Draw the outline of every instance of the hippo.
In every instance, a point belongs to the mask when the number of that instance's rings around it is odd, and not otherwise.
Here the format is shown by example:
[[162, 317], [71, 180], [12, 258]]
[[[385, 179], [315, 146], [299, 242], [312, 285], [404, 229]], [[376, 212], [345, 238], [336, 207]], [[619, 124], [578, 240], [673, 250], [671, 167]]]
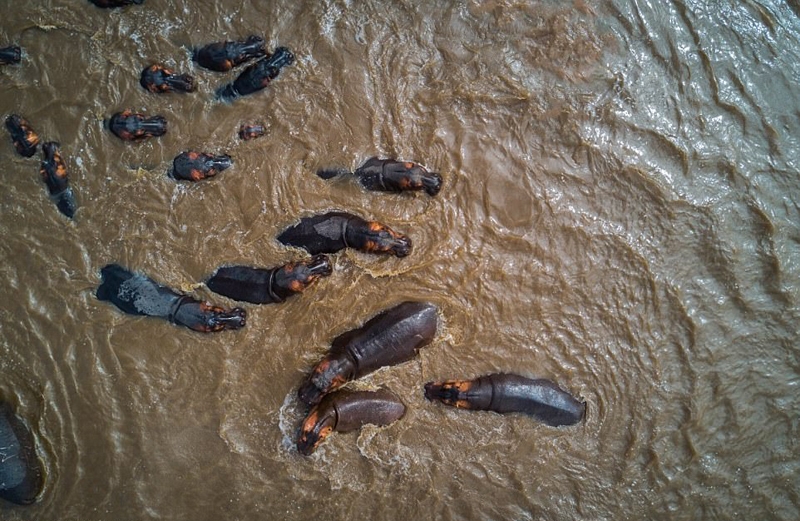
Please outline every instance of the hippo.
[[47, 187], [50, 195], [60, 212], [69, 218], [73, 218], [77, 209], [77, 204], [72, 189], [69, 185], [68, 174], [65, 162], [60, 152], [59, 143], [55, 142], [46, 142], [42, 147], [44, 158], [41, 164], [40, 171], [41, 176]]
[[431, 196], [437, 195], [441, 189], [442, 179], [440, 174], [428, 172], [424, 167], [416, 163], [373, 157], [368, 160], [354, 172], [338, 169], [321, 169], [316, 174], [323, 179], [330, 179], [340, 176], [354, 176], [365, 189], [372, 191], [397, 192], [412, 191], [424, 191]]
[[230, 156], [226, 154], [218, 155], [202, 152], [190, 151], [186, 151], [175, 157], [173, 161], [173, 168], [170, 175], [177, 180], [199, 181], [213, 177], [222, 171], [228, 169], [232, 164], [232, 160]]
[[108, 122], [108, 127], [111, 132], [122, 140], [129, 141], [138, 142], [148, 138], [163, 136], [167, 130], [167, 120], [162, 116], [151, 116], [149, 117], [139, 113], [134, 113], [130, 110], [125, 110], [112, 115]]
[[24, 157], [32, 157], [36, 152], [40, 139], [36, 132], [32, 128], [29, 122], [24, 118], [16, 114], [12, 114], [7, 117], [5, 121], [5, 125], [12, 139], [13, 144], [17, 152]]
[[7, 65], [20, 63], [22, 55], [22, 51], [20, 47], [15, 45], [0, 48], [0, 65]]
[[266, 55], [264, 38], [252, 35], [243, 41], [229, 41], [210, 43], [194, 51], [193, 60], [199, 65], [207, 69], [219, 72], [225, 72], [250, 60], [262, 57]]
[[299, 223], [284, 230], [277, 238], [282, 244], [304, 248], [313, 255], [320, 253], [334, 253], [349, 247], [363, 252], [377, 254], [390, 254], [399, 257], [404, 257], [410, 254], [413, 245], [409, 238], [376, 221], [368, 221], [358, 216], [340, 211], [333, 211], [313, 216], [302, 218]]
[[142, 70], [140, 77], [140, 85], [146, 90], [153, 93], [160, 93], [183, 92], [183, 93], [194, 92], [196, 88], [194, 77], [188, 74], [179, 74], [159, 64], [153, 64]]
[[299, 452], [304, 455], [311, 455], [326, 438], [334, 431], [343, 433], [357, 430], [368, 424], [379, 426], [389, 425], [403, 417], [406, 409], [404, 404], [392, 393], [384, 389], [373, 391], [352, 391], [340, 390], [327, 395], [320, 403], [312, 408], [303, 422], [296, 445]]
[[441, 402], [446, 405], [464, 409], [493, 411], [499, 413], [525, 413], [550, 426], [574, 425], [582, 420], [585, 414], [586, 404], [579, 401], [551, 381], [544, 379], [532, 379], [515, 374], [493, 373], [470, 380], [452, 380], [440, 382], [428, 382], [425, 386], [425, 396], [428, 400]]
[[36, 453], [34, 439], [30, 430], [14, 412], [12, 407], [8, 402], [0, 400], [0, 498], [18, 505], [28, 505], [34, 503], [42, 491], [44, 483], [44, 474], [42, 464]]
[[174, 324], [181, 325], [196, 331], [206, 333], [243, 328], [246, 323], [246, 312], [243, 308], [224, 309], [179, 293], [154, 281], [145, 275], [135, 273], [117, 264], [109, 264], [102, 268], [101, 273], [102, 281], [96, 292], [97, 298], [102, 301], [110, 301], [125, 313], [162, 318]]
[[333, 340], [329, 353], [316, 365], [298, 391], [298, 396], [301, 401], [309, 405], [317, 404], [328, 393], [340, 387], [349, 381], [371, 373], [382, 367], [398, 365], [413, 358], [421, 348], [431, 343], [437, 331], [438, 323], [438, 308], [427, 302], [405, 301], [376, 315], [359, 328], [343, 333]]
[[282, 68], [291, 64], [295, 61], [294, 55], [285, 47], [278, 47], [272, 55], [262, 59], [244, 69], [233, 82], [223, 86], [217, 92], [217, 97], [224, 100], [229, 101], [239, 97], [255, 93], [267, 87], [279, 74]]
[[332, 268], [329, 258], [324, 255], [317, 255], [307, 260], [288, 263], [275, 268], [267, 269], [244, 266], [231, 266], [221, 267], [205, 282], [208, 288], [217, 293], [233, 299], [257, 304], [276, 303], [282, 303], [288, 298], [302, 292], [322, 277], [329, 276], [332, 272]]

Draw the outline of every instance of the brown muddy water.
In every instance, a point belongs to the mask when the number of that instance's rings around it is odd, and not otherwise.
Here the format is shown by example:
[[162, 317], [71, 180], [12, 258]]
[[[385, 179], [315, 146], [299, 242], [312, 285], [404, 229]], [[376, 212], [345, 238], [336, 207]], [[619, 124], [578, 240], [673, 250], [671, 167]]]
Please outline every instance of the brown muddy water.
[[[0, 216], [0, 392], [32, 428], [47, 474], [45, 490], [33, 507], [0, 506], [3, 520], [239, 520], [272, 519], [615, 520], [800, 519], [800, 443], [798, 331], [800, 320], [800, 8], [796, 2], [556, 1], [305, 1], [147, 0], [138, 6], [103, 11], [85, 0], [6, 1], [0, 26], [0, 45], [21, 44], [23, 62], [0, 68], [0, 115], [23, 114], [43, 139], [60, 141], [80, 207], [73, 222], [57, 213], [38, 174], [40, 155], [22, 159], [3, 136]], [[416, 249], [403, 260], [343, 252], [334, 256], [334, 274], [281, 305], [247, 306], [248, 324], [243, 330], [205, 335], [156, 319], [126, 315], [94, 296], [101, 266], [115, 261], [213, 303], [234, 306], [201, 283], [217, 266], [236, 263], [270, 268], [306, 255], [276, 243], [277, 233], [303, 216], [335, 208], [378, 220], [410, 235]], [[417, 359], [350, 384], [355, 388], [387, 387], [407, 404], [407, 416], [390, 426], [331, 436], [311, 458], [299, 455], [293, 441], [305, 410], [295, 397], [298, 386], [337, 335], [407, 298], [430, 301], [440, 307], [440, 333]], [[500, 371], [553, 380], [588, 404], [584, 423], [555, 429], [523, 416], [455, 410], [425, 401], [424, 382]], [[266, 90], [226, 105], [215, 100], [213, 91], [239, 73], [212, 73], [191, 63], [192, 46], [261, 34], [270, 49], [287, 45], [298, 58]], [[356, 167], [372, 155], [419, 161], [445, 178], [439, 196], [370, 193], [351, 182], [327, 182], [314, 175], [318, 167]], [[235, 165], [215, 178], [189, 186], [166, 177], [173, 157], [188, 148], [232, 155]], [[168, 134], [139, 144], [123, 143], [103, 127], [103, 119], [125, 108], [168, 118]], [[195, 76], [200, 88], [193, 94], [153, 95], [138, 86], [139, 71], [154, 61]], [[268, 135], [246, 143], [235, 136], [240, 123], [265, 123]]]

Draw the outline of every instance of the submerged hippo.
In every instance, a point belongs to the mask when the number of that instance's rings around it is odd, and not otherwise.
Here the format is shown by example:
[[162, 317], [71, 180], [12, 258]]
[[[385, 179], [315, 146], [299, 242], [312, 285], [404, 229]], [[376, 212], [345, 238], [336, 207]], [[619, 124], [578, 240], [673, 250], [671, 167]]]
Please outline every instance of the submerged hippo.
[[255, 139], [262, 136], [266, 134], [266, 129], [264, 125], [258, 124], [241, 124], [238, 134], [240, 139], [245, 140], [250, 140]]
[[206, 282], [207, 287], [216, 293], [226, 296], [233, 299], [257, 304], [276, 303], [284, 302], [288, 298], [302, 292], [322, 277], [329, 276], [332, 272], [332, 267], [327, 255], [316, 255], [310, 259], [302, 261], [288, 263], [275, 268], [267, 269], [244, 266], [232, 266], [220, 267]]
[[551, 426], [573, 425], [581, 421], [585, 413], [585, 403], [579, 401], [551, 381], [543, 379], [532, 379], [514, 374], [497, 373], [482, 376], [472, 380], [453, 380], [441, 382], [430, 382], [425, 385], [425, 395], [428, 400], [441, 402], [446, 405], [464, 409], [485, 410], [501, 413], [511, 413], [515, 412], [526, 413]]
[[5, 121], [5, 125], [12, 139], [13, 144], [17, 152], [24, 157], [32, 157], [36, 152], [40, 139], [27, 120], [19, 115], [13, 114], [7, 117]]
[[4, 401], [0, 401], [0, 498], [19, 505], [27, 505], [33, 503], [42, 490], [44, 483], [44, 475], [41, 462], [36, 453], [33, 435], [20, 418], [16, 416], [10, 404]]
[[165, 134], [167, 130], [167, 122], [164, 117], [158, 115], [149, 117], [139, 113], [134, 113], [130, 110], [125, 110], [112, 115], [108, 122], [108, 128], [116, 136], [125, 141], [141, 141], [148, 138], [161, 136]]
[[215, 176], [232, 165], [232, 160], [230, 156], [226, 154], [218, 155], [208, 153], [192, 151], [186, 151], [175, 157], [173, 161], [173, 167], [170, 175], [177, 180], [200, 181]]
[[325, 180], [340, 176], [354, 176], [365, 189], [373, 191], [397, 192], [410, 191], [424, 191], [431, 196], [437, 195], [441, 189], [442, 179], [440, 174], [428, 172], [424, 167], [416, 163], [399, 161], [392, 159], [380, 159], [374, 156], [353, 172], [335, 169], [322, 169], [317, 172], [318, 176]]
[[93, 4], [98, 7], [105, 8], [112, 8], [123, 7], [129, 5], [137, 4], [142, 4], [145, 0], [88, 0]]
[[241, 96], [252, 94], [266, 88], [268, 84], [278, 76], [282, 68], [291, 64], [296, 60], [294, 56], [286, 47], [278, 47], [273, 54], [247, 67], [233, 82], [218, 89], [217, 97], [229, 101]]
[[152, 93], [189, 92], [194, 92], [196, 88], [194, 77], [188, 74], [179, 74], [159, 64], [154, 64], [144, 68], [140, 76], [140, 85], [145, 89]]
[[406, 236], [396, 232], [387, 226], [375, 221], [368, 221], [356, 215], [338, 211], [302, 218], [299, 223], [283, 231], [277, 238], [282, 244], [304, 248], [311, 254], [326, 253], [334, 253], [349, 247], [363, 252], [377, 254], [390, 254], [399, 257], [404, 257], [410, 254], [412, 247], [411, 240]]
[[208, 44], [196, 50], [193, 54], [193, 60], [200, 66], [213, 71], [226, 72], [239, 65], [256, 58], [262, 57], [266, 55], [264, 38], [252, 35], [243, 41], [227, 41]]
[[124, 312], [131, 314], [158, 317], [200, 332], [216, 332], [228, 329], [234, 330], [246, 326], [246, 313], [241, 307], [227, 310], [176, 292], [143, 275], [134, 273], [117, 264], [110, 264], [101, 269], [102, 281], [96, 292], [97, 299], [111, 302]]
[[44, 157], [40, 169], [40, 174], [48, 189], [50, 195], [60, 212], [69, 218], [73, 218], [77, 209], [77, 205], [74, 194], [69, 184], [68, 174], [65, 162], [60, 152], [58, 143], [54, 142], [43, 143], [42, 149]]
[[22, 54], [21, 47], [14, 45], [9, 47], [0, 48], [0, 65], [4, 65], [15, 64], [20, 63]]

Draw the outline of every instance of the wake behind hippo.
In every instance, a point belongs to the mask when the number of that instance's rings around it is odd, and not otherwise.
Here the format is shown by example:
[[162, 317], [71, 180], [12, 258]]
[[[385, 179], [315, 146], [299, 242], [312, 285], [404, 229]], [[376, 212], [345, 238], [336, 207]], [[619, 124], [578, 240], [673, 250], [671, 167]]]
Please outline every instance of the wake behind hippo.
[[421, 348], [432, 342], [438, 328], [438, 311], [435, 305], [423, 302], [407, 301], [380, 313], [358, 328], [344, 333], [333, 340], [330, 351], [315, 367], [298, 391], [298, 395], [301, 401], [310, 405], [318, 404], [324, 395], [342, 386], [348, 381], [371, 373], [382, 367], [396, 365], [412, 359]]
[[278, 47], [273, 54], [247, 67], [233, 82], [223, 86], [217, 92], [217, 97], [227, 101], [263, 90], [278, 76], [282, 68], [292, 64], [296, 59], [287, 47]]
[[267, 269], [244, 266], [232, 266], [220, 267], [206, 282], [207, 287], [216, 293], [226, 296], [233, 299], [257, 304], [276, 303], [284, 302], [287, 298], [300, 293], [317, 281], [321, 277], [329, 276], [332, 272], [332, 267], [327, 255], [316, 255], [310, 259], [286, 264], [275, 268]]
[[20, 419], [14, 413], [10, 404], [0, 401], [0, 498], [19, 505], [27, 505], [33, 503], [42, 490], [44, 482], [44, 476], [41, 462], [36, 453], [33, 435]]
[[442, 179], [440, 174], [429, 172], [422, 166], [416, 163], [399, 161], [392, 159], [380, 159], [374, 156], [353, 172], [334, 169], [321, 169], [316, 174], [323, 179], [330, 179], [334, 177], [345, 175], [355, 176], [363, 187], [368, 190], [389, 192], [424, 191], [431, 196], [437, 195], [441, 189]]
[[428, 400], [441, 402], [446, 405], [465, 409], [494, 411], [500, 413], [509, 413], [518, 412], [530, 415], [551, 426], [573, 425], [581, 421], [585, 413], [585, 403], [579, 401], [551, 381], [543, 379], [532, 379], [514, 374], [499, 373], [485, 375], [472, 380], [455, 380], [440, 382], [430, 382], [425, 385], [425, 396]]
[[376, 221], [368, 221], [358, 216], [344, 212], [334, 211], [323, 214], [302, 218], [299, 223], [283, 231], [277, 238], [282, 244], [304, 248], [313, 255], [320, 253], [334, 253], [349, 247], [363, 252], [377, 254], [391, 254], [401, 258], [411, 253], [412, 244], [409, 238]]
[[159, 284], [146, 276], [132, 272], [117, 264], [110, 264], [101, 269], [102, 281], [96, 292], [97, 299], [111, 302], [121, 310], [129, 314], [158, 317], [200, 332], [216, 332], [228, 329], [234, 330], [246, 326], [246, 313], [241, 307], [227, 310], [176, 292], [169, 288]]

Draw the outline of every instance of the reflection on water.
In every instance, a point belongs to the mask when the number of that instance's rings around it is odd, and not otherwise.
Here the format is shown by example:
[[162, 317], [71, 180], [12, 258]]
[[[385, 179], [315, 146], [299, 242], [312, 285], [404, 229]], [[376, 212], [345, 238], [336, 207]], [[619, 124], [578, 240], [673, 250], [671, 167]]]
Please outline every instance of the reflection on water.
[[[783, 2], [542, 2], [262, 2], [233, 6], [226, 2], [150, 1], [112, 11], [79, 1], [14, 5], [0, 23], [0, 46], [21, 45], [22, 63], [0, 67], [0, 109], [26, 117], [44, 141], [59, 141], [79, 207], [73, 222], [57, 212], [38, 173], [41, 157], [21, 158], [5, 138], [0, 253], [5, 304], [0, 314], [0, 391], [32, 428], [47, 474], [44, 496], [32, 507], [0, 506], [4, 519], [312, 519], [620, 519], [798, 519], [798, 424], [793, 403], [800, 365], [796, 357], [800, 245], [797, 177], [800, 127], [797, 8]], [[276, 242], [276, 234], [305, 216], [332, 210], [348, 211], [407, 233], [415, 245], [408, 258], [378, 257], [350, 251], [332, 255], [333, 274], [284, 304], [248, 305], [247, 327], [207, 336], [159, 320], [126, 315], [94, 297], [101, 266], [117, 262], [191, 295], [228, 307], [237, 303], [210, 291], [202, 282], [221, 265], [277, 266], [307, 255]], [[331, 436], [310, 458], [298, 455], [293, 442], [306, 409], [295, 399], [298, 386], [337, 336], [402, 300], [429, 300], [441, 310], [439, 332], [418, 358], [348, 384], [355, 389], [388, 388], [405, 403], [407, 415], [390, 426]], [[588, 404], [583, 424], [555, 429], [522, 416], [455, 410], [426, 402], [423, 383], [505, 371], [551, 380]], [[206, 71], [192, 62], [191, 49], [215, 41], [241, 38], [262, 35], [269, 50], [286, 45], [297, 58], [265, 90], [224, 104], [214, 93], [239, 73]], [[444, 176], [440, 194], [383, 194], [315, 175], [320, 168], [354, 169], [375, 155], [416, 161]], [[167, 176], [175, 156], [188, 149], [232, 156], [233, 166], [200, 184], [183, 184]], [[139, 143], [125, 143], [104, 128], [104, 120], [124, 108], [167, 119], [167, 134]], [[141, 70], [154, 62], [196, 77], [194, 93], [154, 95], [138, 85]], [[246, 142], [236, 134], [242, 124], [263, 124], [266, 135]]]

